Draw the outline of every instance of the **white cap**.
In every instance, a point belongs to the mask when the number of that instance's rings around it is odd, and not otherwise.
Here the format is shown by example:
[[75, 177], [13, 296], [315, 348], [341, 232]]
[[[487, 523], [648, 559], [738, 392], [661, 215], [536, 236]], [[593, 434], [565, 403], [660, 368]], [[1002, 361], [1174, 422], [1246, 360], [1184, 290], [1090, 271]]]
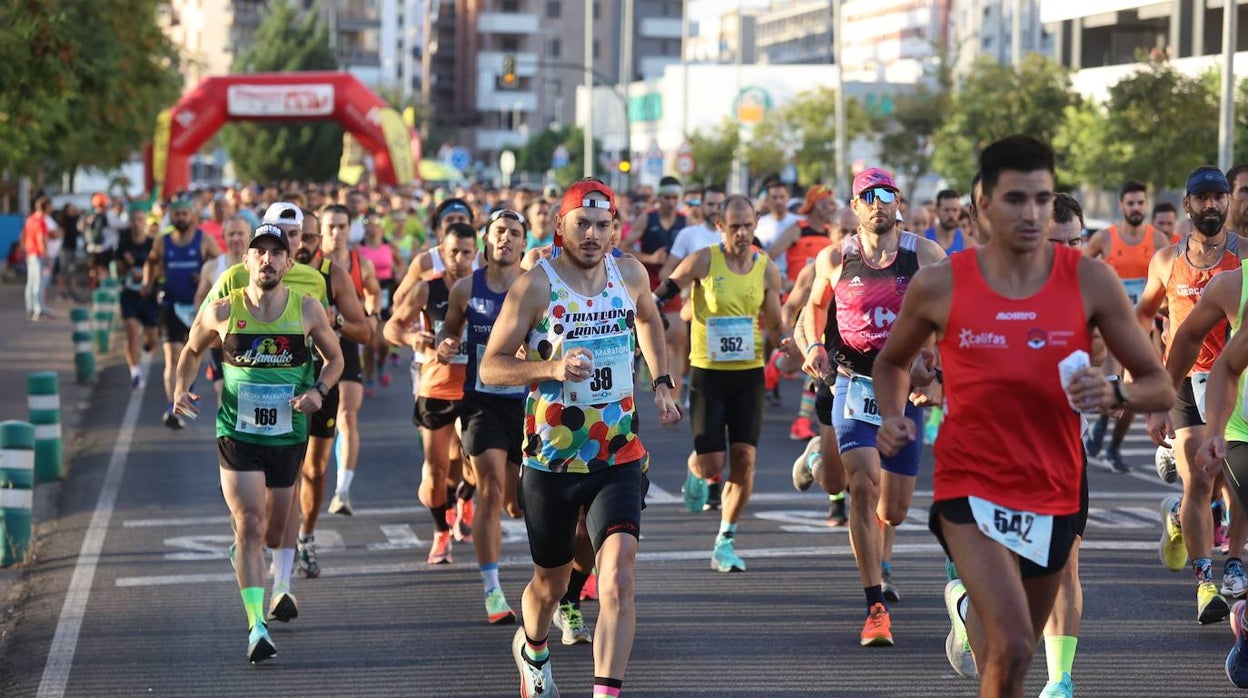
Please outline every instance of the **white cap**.
[[266, 211], [263, 217], [262, 223], [266, 224], [281, 225], [292, 225], [302, 227], [304, 218], [302, 210], [295, 204], [288, 202], [275, 202]]

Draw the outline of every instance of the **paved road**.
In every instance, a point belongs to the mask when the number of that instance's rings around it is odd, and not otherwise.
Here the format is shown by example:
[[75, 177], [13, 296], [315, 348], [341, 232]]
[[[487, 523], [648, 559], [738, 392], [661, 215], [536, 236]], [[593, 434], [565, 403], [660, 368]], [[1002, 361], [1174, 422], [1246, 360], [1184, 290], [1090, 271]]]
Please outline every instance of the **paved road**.
[[[424, 562], [431, 527], [426, 512], [414, 505], [420, 460], [406, 377], [364, 404], [363, 455], [353, 490], [356, 517], [322, 517], [319, 533], [323, 574], [319, 580], [294, 580], [302, 615], [293, 623], [273, 628], [279, 657], [255, 668], [244, 661], [245, 621], [225, 551], [230, 535], [218, 487], [210, 419], [175, 434], [158, 425], [163, 399], [155, 381], [142, 394], [131, 394], [122, 368], [106, 371], [84, 421], [79, 455], [61, 494], [62, 516], [42, 529], [38, 557], [15, 612], [5, 620], [0, 696], [240, 695], [515, 696], [517, 677], [508, 651], [512, 630], [485, 624], [479, 579], [469, 545], [455, 548], [456, 564], [431, 569]], [[943, 561], [925, 526], [931, 467], [920, 480], [911, 519], [899, 532], [893, 573], [903, 600], [894, 606], [894, 649], [858, 648], [864, 601], [844, 531], [824, 525], [825, 497], [792, 492], [788, 471], [802, 444], [787, 439], [788, 418], [797, 400], [797, 384], [788, 383], [783, 408], [768, 412], [757, 478], [757, 494], [738, 533], [738, 549], [750, 566], [746, 575], [712, 573], [708, 559], [718, 517], [687, 512], [677, 499], [689, 440], [687, 427], [660, 431], [652, 413], [645, 417], [647, 444], [655, 455], [637, 584], [639, 632], [625, 687], [630, 696], [974, 696], [976, 684], [956, 678], [944, 660]], [[1093, 508], [1082, 560], [1087, 611], [1074, 674], [1080, 696], [1231, 696], [1221, 665], [1232, 638], [1226, 623], [1204, 628], [1196, 623], [1191, 577], [1165, 571], [1157, 560], [1158, 502], [1170, 489], [1151, 473], [1151, 448], [1134, 433], [1128, 451], [1138, 473], [1124, 478], [1096, 466], [1090, 477]], [[592, 674], [592, 650], [554, 644], [552, 652], [557, 680], [568, 695], [587, 695]], [[503, 587], [517, 608], [529, 566], [522, 523], [507, 521], [502, 570]], [[1035, 696], [1043, 682], [1043, 658], [1038, 656], [1026, 691]]]

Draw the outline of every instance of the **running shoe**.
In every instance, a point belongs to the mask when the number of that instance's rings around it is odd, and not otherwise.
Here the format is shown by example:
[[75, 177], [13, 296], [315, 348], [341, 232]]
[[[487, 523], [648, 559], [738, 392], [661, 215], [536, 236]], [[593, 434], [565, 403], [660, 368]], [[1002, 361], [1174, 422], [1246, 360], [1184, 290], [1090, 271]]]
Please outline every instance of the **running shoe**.
[[268, 615], [268, 619], [285, 623], [298, 617], [298, 606], [296, 598], [288, 592], [281, 592], [274, 596]]
[[711, 564], [712, 569], [720, 573], [743, 572], [747, 571], [744, 561], [735, 553], [734, 538], [718, 538], [712, 553]]
[[808, 491], [814, 482], [814, 468], [820, 457], [821, 440], [817, 437], [810, 438], [804, 450], [793, 463], [792, 472], [792, 482], [796, 489], [803, 492]]
[[389, 374], [383, 374], [379, 376], [379, 383], [382, 388], [388, 388], [391, 382], [391, 378]]
[[1073, 680], [1070, 673], [1063, 672], [1061, 681], [1048, 681], [1038, 698], [1073, 698], [1074, 692], [1074, 687]]
[[232, 569], [236, 569], [236, 565], [237, 543], [231, 543], [228, 549], [228, 555], [229, 559]]
[[814, 437], [815, 433], [812, 429], [810, 419], [804, 416], [799, 416], [792, 422], [790, 430], [790, 439], [796, 441], [808, 440]]
[[175, 431], [183, 429], [186, 426], [184, 420], [178, 415], [174, 414], [172, 410], [164, 412], [162, 419], [165, 426]]
[[1229, 616], [1230, 608], [1225, 599], [1218, 591], [1217, 586], [1211, 582], [1204, 582], [1198, 585], [1197, 595], [1198, 605], [1198, 623], [1203, 624], [1209, 624], [1221, 621]]
[[877, 603], [871, 606], [860, 637], [860, 646], [893, 646], [894, 642], [891, 632], [891, 620], [889, 612], [883, 603]]
[[706, 480], [698, 477], [690, 471], [687, 475], [685, 482], [682, 487], [682, 494], [687, 508], [692, 512], [698, 512], [702, 511], [709, 497], [709, 492]]
[[137, 390], [143, 388], [145, 383], [143, 377], [140, 373], [135, 373], [131, 378], [131, 388]]
[[1181, 571], [1185, 568], [1188, 558], [1181, 527], [1178, 518], [1180, 503], [1179, 497], [1171, 495], [1163, 499], [1160, 507], [1163, 523], [1163, 529], [1160, 541], [1160, 558], [1166, 568], [1172, 571]]
[[828, 525], [836, 527], [847, 525], [847, 497], [843, 496], [838, 499], [830, 500], [829, 512], [827, 518]]
[[469, 543], [473, 541], [472, 534], [472, 527], [475, 510], [473, 499], [457, 499], [455, 510], [455, 520], [451, 526], [452, 535], [457, 542]]
[[304, 539], [297, 540], [296, 556], [296, 564], [299, 575], [304, 578], [318, 578], [320, 571], [316, 551], [314, 539], [311, 535]]
[[598, 590], [597, 577], [596, 572], [589, 575], [582, 589], [580, 596], [581, 601], [598, 599]]
[[376, 389], [373, 381], [370, 380], [365, 382], [364, 395], [365, 397], [370, 398], [375, 397], [376, 393]]
[[431, 565], [453, 563], [452, 550], [452, 535], [451, 531], [436, 531], [433, 540], [427, 559], [427, 563]]
[[1248, 621], [1245, 616], [1245, 601], [1239, 601], [1234, 606], [1231, 613], [1230, 624], [1235, 637], [1235, 643], [1227, 656], [1225, 668], [1228, 679], [1238, 688], [1248, 688], [1248, 634]]
[[352, 516], [353, 512], [349, 497], [349, 493], [335, 493], [331, 499], [328, 509], [329, 514], [338, 514], [346, 516]]
[[552, 619], [554, 626], [562, 631], [562, 644], [569, 646], [580, 644], [587, 644], [592, 642], [592, 633], [585, 624], [581, 611], [570, 602], [561, 602]]
[[1177, 481], [1177, 467], [1174, 454], [1173, 449], [1162, 446], [1158, 446], [1155, 455], [1155, 468], [1160, 479], [1168, 484], [1172, 484]]
[[499, 625], [516, 623], [516, 614], [507, 603], [502, 589], [497, 587], [489, 590], [485, 596], [485, 604], [487, 612], [488, 623]]
[[968, 638], [964, 621], [959, 611], [959, 606], [966, 593], [965, 587], [959, 579], [954, 579], [947, 583], [944, 593], [945, 604], [951, 625], [945, 644], [947, 660], [957, 675], [963, 678], [974, 678], [978, 676]]
[[258, 663], [276, 655], [276, 649], [270, 636], [266, 624], [258, 621], [251, 629], [249, 635], [249, 641], [247, 653], [248, 661], [253, 664]]
[[896, 588], [891, 582], [891, 573], [884, 573], [882, 576], [882, 592], [886, 601], [891, 602], [896, 602], [900, 601], [899, 593]]
[[1105, 435], [1107, 422], [1097, 419], [1093, 424], [1084, 442], [1085, 449], [1086, 453], [1089, 458], [1096, 458], [1100, 453], [1102, 448]]
[[520, 690], [521, 698], [557, 698], [561, 695], [553, 680], [551, 669], [551, 662], [549, 657], [540, 667], [532, 665], [523, 655], [527, 641], [523, 627], [519, 627], [513, 637], [512, 646], [513, 658], [520, 674]]
[[1242, 598], [1248, 591], [1248, 577], [1242, 563], [1237, 560], [1232, 560], [1226, 564], [1223, 577], [1223, 582], [1220, 592], [1225, 596], [1231, 598]]
[[1126, 474], [1130, 472], [1130, 467], [1123, 458], [1118, 448], [1112, 447], [1106, 451], [1106, 460], [1109, 464], [1114, 472], [1118, 474]]
[[702, 508], [703, 511], [719, 510], [722, 502], [721, 498], [723, 485], [721, 481], [707, 482], [707, 499]]

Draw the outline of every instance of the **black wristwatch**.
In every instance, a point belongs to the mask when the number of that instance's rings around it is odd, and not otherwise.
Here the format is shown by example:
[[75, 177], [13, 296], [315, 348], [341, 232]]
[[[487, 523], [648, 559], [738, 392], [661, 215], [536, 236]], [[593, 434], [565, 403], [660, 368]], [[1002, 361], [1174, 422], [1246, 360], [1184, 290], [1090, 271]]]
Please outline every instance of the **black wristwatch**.
[[318, 381], [311, 386], [320, 394], [323, 399], [328, 398], [331, 389], [326, 386], [323, 382]]
[[655, 378], [652, 382], [652, 390], [657, 390], [658, 385], [666, 385], [670, 390], [675, 388], [674, 382], [669, 374], [665, 374]]
[[339, 329], [343, 327], [346, 323], [345, 317], [341, 313], [337, 313], [335, 319], [334, 325], [334, 329]]
[[1106, 380], [1111, 383], [1115, 399], [1114, 408], [1122, 407], [1127, 403], [1128, 399], [1126, 388], [1119, 376], [1111, 374], [1112, 375], [1106, 376]]

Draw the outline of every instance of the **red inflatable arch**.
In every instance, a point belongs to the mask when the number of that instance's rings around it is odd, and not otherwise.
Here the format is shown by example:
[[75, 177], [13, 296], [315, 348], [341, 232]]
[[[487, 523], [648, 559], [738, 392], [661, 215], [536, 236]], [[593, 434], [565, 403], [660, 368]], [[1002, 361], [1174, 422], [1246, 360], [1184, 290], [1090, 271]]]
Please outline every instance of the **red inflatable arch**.
[[404, 124], [400, 115], [352, 75], [345, 72], [295, 72], [291, 73], [247, 74], [209, 77], [180, 99], [176, 105], [160, 114], [153, 143], [149, 186], [160, 183], [166, 195], [187, 189], [189, 182], [189, 158], [227, 121], [243, 120], [269, 122], [319, 120], [333, 119], [338, 122], [372, 154], [376, 179], [380, 184], [393, 185], [410, 183], [418, 176], [414, 165], [420, 161], [420, 141], [415, 132]]

